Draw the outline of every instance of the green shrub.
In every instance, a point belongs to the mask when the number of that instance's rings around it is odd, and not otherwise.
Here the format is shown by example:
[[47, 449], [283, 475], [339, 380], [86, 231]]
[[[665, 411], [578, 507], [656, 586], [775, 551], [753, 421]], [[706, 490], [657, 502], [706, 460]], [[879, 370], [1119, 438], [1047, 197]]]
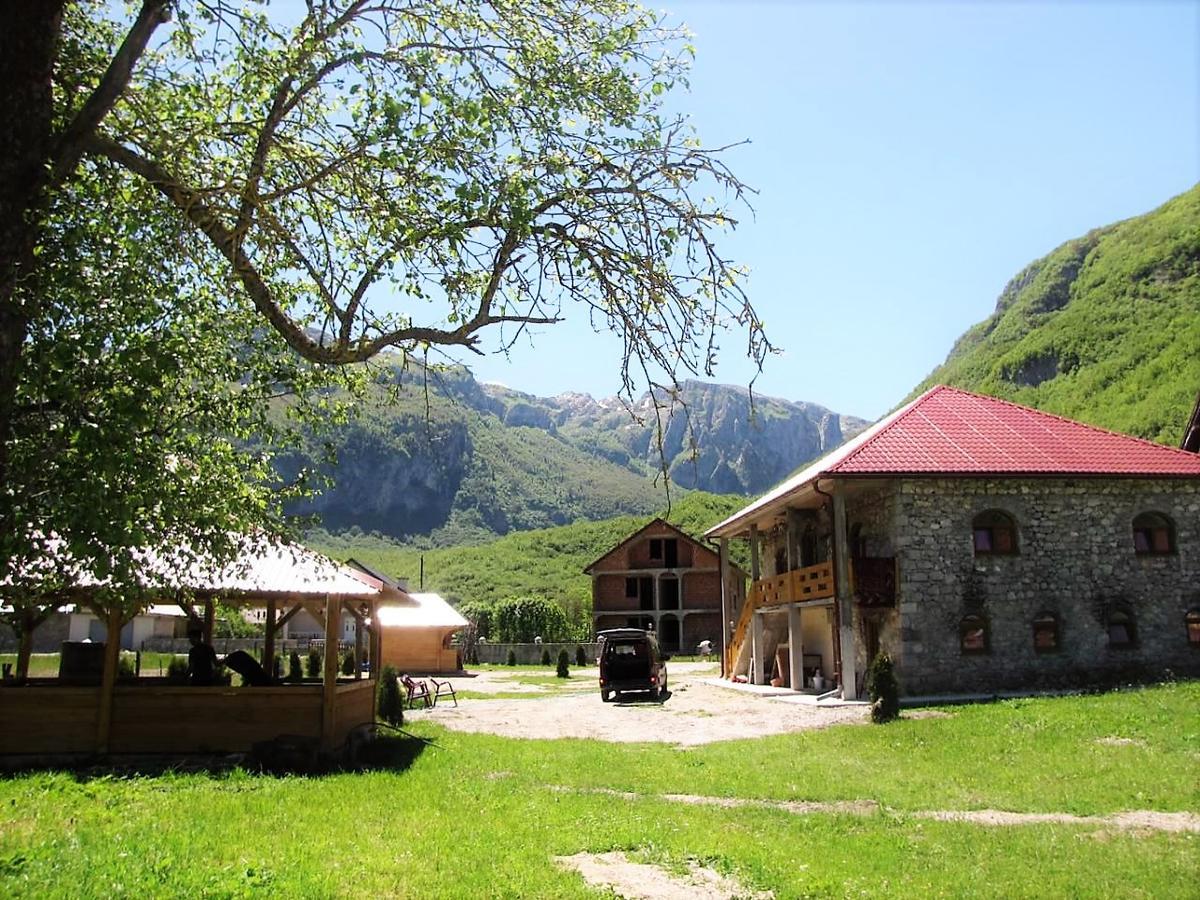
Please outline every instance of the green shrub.
[[871, 704], [871, 719], [877, 723], [885, 723], [896, 719], [899, 714], [899, 690], [893, 663], [888, 654], [881, 651], [872, 662], [867, 677], [867, 689]]
[[378, 717], [393, 727], [398, 727], [403, 724], [403, 700], [396, 669], [390, 665], [384, 667], [380, 674], [380, 684], [378, 692]]
[[291, 682], [300, 682], [303, 678], [302, 663], [298, 653], [294, 649], [289, 655], [289, 666], [287, 680]]
[[543, 649], [541, 660], [541, 664], [544, 666], [550, 666], [552, 663], [552, 661], [549, 649]]
[[507, 652], [506, 665], [511, 666], [516, 666], [516, 659], [515, 652], [511, 649]]
[[308, 652], [306, 663], [306, 673], [308, 677], [315, 678], [320, 677], [322, 668], [321, 654], [317, 650], [313, 649]]
[[168, 664], [166, 676], [169, 684], [186, 684], [188, 680], [188, 663], [186, 657], [177, 656], [173, 656]]
[[348, 676], [353, 676], [355, 672], [356, 661], [354, 652], [352, 651], [346, 654], [343, 659], [341, 669], [342, 674]]
[[575, 657], [576, 665], [581, 667], [587, 665], [587, 660], [586, 653], [583, 647], [579, 645], [577, 645]]
[[560, 650], [557, 661], [556, 675], [560, 678], [566, 678], [570, 677], [569, 668], [569, 657], [565, 648]]
[[122, 653], [119, 657], [118, 661], [117, 678], [124, 681], [136, 679], [137, 675], [133, 659], [130, 655]]
[[282, 679], [282, 659], [280, 655], [276, 654], [272, 658], [272, 677], [276, 682]]

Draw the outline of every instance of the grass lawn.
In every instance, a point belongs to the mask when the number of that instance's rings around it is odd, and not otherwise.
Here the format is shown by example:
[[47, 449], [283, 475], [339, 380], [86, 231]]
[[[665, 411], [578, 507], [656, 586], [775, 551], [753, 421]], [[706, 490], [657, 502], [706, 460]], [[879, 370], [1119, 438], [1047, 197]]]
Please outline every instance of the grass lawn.
[[[186, 660], [186, 654], [175, 654], [144, 651], [141, 654], [141, 674], [145, 676], [155, 676], [166, 675], [169, 664], [172, 658], [177, 655]], [[60, 653], [36, 653], [31, 655], [29, 673], [30, 677], [57, 677], [59, 672]], [[15, 669], [17, 653], [0, 653], [0, 663], [12, 663]], [[135, 655], [132, 651], [122, 651], [122, 655], [132, 666]]]
[[[679, 870], [692, 858], [777, 896], [1193, 897], [1200, 882], [1200, 834], [1118, 830], [1076, 825], [985, 826], [918, 818], [919, 811], [984, 809], [1102, 814], [1125, 810], [1200, 811], [1200, 682], [1094, 696], [1030, 700], [949, 709], [949, 717], [908, 719], [883, 727], [858, 725], [680, 750], [659, 744], [623, 745], [574, 740], [524, 741], [448, 731], [426, 720], [411, 730], [425, 740], [396, 740], [392, 765], [366, 773], [280, 778], [235, 773], [86, 778], [55, 771], [0, 779], [0, 893], [6, 897], [151, 896], [254, 896], [545, 897], [604, 896], [553, 864], [552, 856], [616, 850]], [[795, 814], [770, 808], [693, 806], [663, 794], [695, 794], [776, 800], [877, 801], [878, 812]], [[637, 793], [636, 799], [588, 792], [601, 787]]]

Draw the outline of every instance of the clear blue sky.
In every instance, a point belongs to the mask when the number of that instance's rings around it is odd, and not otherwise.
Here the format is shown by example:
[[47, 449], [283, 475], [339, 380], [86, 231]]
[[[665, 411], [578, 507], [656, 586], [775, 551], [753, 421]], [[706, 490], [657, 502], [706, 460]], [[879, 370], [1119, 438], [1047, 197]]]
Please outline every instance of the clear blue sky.
[[[691, 93], [674, 101], [692, 114], [701, 137], [709, 145], [751, 140], [728, 157], [738, 176], [757, 189], [756, 214], [722, 244], [728, 254], [750, 266], [749, 292], [782, 354], [770, 359], [755, 388], [764, 394], [820, 403], [840, 412], [875, 418], [893, 406], [946, 355], [957, 335], [990, 313], [1005, 282], [1029, 262], [1089, 229], [1151, 210], [1200, 180], [1200, 2], [921, 3], [679, 2], [668, 8], [695, 31], [697, 51]], [[611, 335], [595, 336], [583, 321], [556, 326], [513, 351], [511, 362], [496, 356], [468, 361], [479, 377], [543, 396], [576, 389], [600, 396], [616, 393], [620, 347]], [[746, 384], [752, 373], [732, 335], [725, 341], [716, 381]]]

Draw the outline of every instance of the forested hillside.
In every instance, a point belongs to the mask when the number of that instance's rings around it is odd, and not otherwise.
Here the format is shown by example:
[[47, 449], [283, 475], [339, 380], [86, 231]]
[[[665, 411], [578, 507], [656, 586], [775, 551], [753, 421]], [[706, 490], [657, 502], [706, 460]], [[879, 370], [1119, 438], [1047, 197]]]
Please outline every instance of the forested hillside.
[[[339, 559], [353, 557], [393, 576], [407, 579], [412, 590], [420, 586], [421, 560], [424, 556], [425, 589], [436, 591], [457, 602], [479, 601], [492, 602], [509, 596], [538, 595], [560, 601], [574, 622], [590, 610], [590, 578], [582, 573], [585, 567], [649, 520], [650, 516], [626, 516], [511, 534], [484, 545], [437, 549], [424, 552], [401, 546], [376, 536], [314, 533], [306, 540], [311, 546]], [[686, 532], [696, 536], [745, 505], [745, 498], [692, 492], [659, 514]]]
[[993, 315], [961, 336], [946, 360], [917, 389], [941, 382], [1009, 399], [1050, 412], [1177, 446], [1200, 387], [1200, 189], [1199, 185], [1151, 213], [1096, 230], [1067, 243], [1024, 269], [1004, 288]]

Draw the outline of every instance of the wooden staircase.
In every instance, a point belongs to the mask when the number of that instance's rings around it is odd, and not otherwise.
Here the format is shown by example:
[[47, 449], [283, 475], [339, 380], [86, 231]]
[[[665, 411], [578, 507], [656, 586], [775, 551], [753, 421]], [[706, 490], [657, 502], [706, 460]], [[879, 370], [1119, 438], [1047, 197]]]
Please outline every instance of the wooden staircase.
[[832, 598], [835, 594], [833, 567], [831, 561], [818, 564], [756, 581], [752, 585], [748, 596], [740, 611], [727, 652], [725, 663], [725, 671], [730, 678], [748, 674], [751, 655], [750, 629], [753, 615], [760, 609], [795, 602]]

